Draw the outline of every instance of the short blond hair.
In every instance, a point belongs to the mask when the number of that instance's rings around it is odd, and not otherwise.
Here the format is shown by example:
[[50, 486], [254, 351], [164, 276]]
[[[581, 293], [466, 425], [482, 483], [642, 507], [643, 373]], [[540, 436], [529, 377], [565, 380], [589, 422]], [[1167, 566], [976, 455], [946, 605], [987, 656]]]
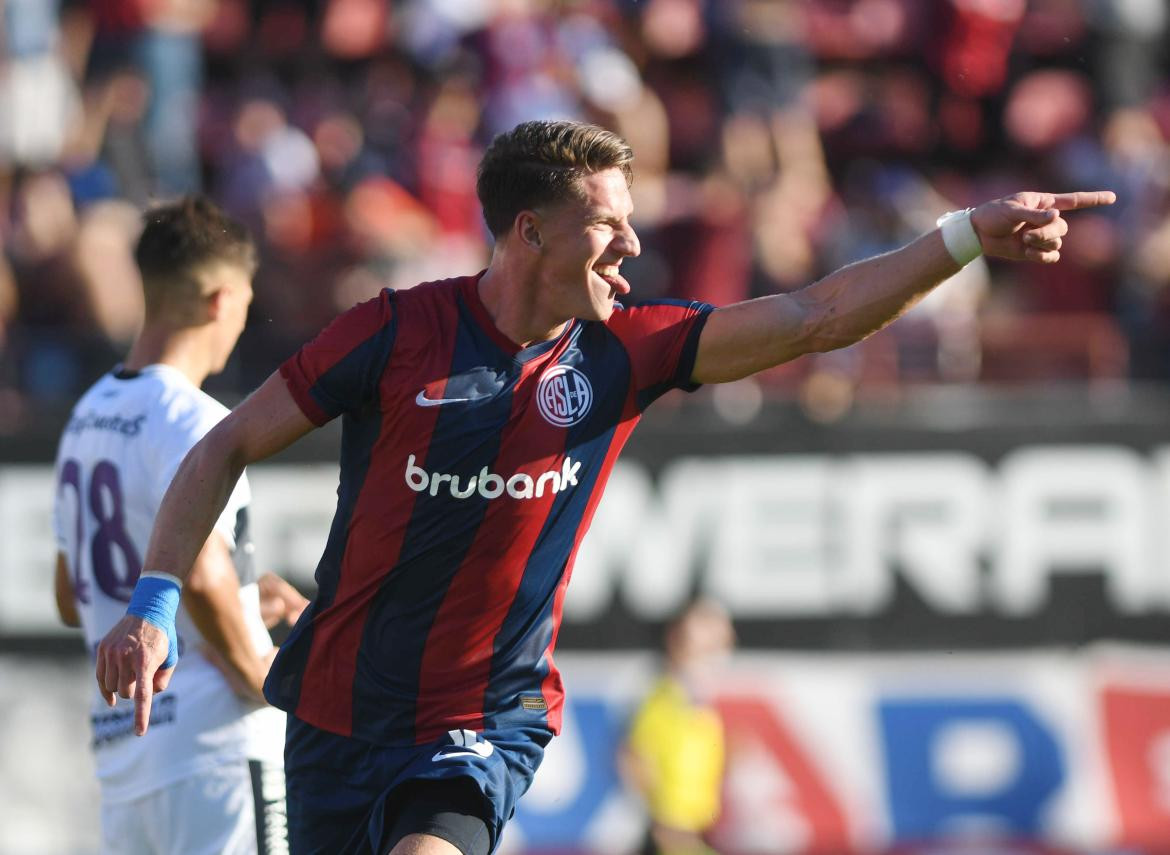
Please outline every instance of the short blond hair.
[[519, 212], [562, 201], [582, 198], [581, 177], [612, 168], [620, 169], [629, 185], [632, 180], [633, 153], [628, 143], [616, 134], [596, 125], [567, 121], [530, 121], [495, 137], [480, 162], [477, 178], [477, 192], [488, 228], [497, 238], [508, 232]]

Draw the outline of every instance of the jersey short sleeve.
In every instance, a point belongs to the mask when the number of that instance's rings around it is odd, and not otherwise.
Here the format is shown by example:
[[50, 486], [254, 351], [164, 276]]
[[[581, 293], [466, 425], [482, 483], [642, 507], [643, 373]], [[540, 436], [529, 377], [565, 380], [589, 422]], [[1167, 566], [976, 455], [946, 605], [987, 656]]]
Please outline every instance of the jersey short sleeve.
[[393, 306], [393, 291], [386, 289], [377, 298], [360, 304], [342, 314], [280, 367], [280, 372], [300, 410], [319, 427], [342, 413], [359, 413], [378, 403], [378, 385], [393, 346], [396, 328]]
[[713, 306], [695, 301], [657, 300], [615, 311], [606, 326], [620, 341], [629, 355], [638, 409], [643, 410], [664, 393], [674, 388], [692, 391], [700, 386], [691, 380], [701, 331]]

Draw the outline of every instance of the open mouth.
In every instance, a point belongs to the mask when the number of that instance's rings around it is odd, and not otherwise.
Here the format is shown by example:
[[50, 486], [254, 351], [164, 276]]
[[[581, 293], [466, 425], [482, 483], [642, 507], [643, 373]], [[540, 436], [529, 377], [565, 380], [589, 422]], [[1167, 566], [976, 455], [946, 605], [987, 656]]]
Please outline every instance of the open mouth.
[[598, 265], [593, 268], [593, 272], [600, 278], [609, 285], [612, 290], [617, 294], [624, 294], [629, 292], [630, 286], [620, 274], [618, 265]]

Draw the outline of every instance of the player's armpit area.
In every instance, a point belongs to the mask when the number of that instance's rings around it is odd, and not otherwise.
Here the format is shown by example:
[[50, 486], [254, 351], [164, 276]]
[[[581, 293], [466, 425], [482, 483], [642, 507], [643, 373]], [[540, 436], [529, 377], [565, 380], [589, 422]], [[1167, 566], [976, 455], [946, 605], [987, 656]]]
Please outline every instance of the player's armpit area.
[[75, 593], [70, 575], [67, 558], [63, 553], [57, 551], [56, 556], [55, 585], [55, 595], [58, 614], [65, 625], [71, 627], [77, 627], [81, 625], [80, 616], [76, 607]]
[[238, 457], [242, 466], [266, 458], [282, 450], [316, 427], [302, 411], [295, 401], [283, 377], [274, 371], [262, 385], [233, 410], [208, 436], [216, 435], [216, 441], [226, 446], [225, 450]]

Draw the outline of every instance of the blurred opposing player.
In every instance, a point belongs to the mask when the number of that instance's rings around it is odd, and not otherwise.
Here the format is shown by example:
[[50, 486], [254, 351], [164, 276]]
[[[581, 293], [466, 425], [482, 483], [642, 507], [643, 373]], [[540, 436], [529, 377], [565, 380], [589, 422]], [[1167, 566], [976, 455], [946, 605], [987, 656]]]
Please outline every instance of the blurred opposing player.
[[[247, 232], [204, 199], [190, 198], [148, 212], [135, 252], [145, 291], [146, 321], [125, 362], [101, 378], [77, 403], [60, 442], [56, 464], [58, 489], [55, 506], [57, 606], [65, 624], [82, 627], [90, 650], [124, 613], [139, 578], [148, 537], [163, 494], [185, 454], [228, 410], [198, 388], [209, 374], [221, 371], [243, 328], [252, 293], [255, 251]], [[177, 645], [184, 658], [167, 692], [156, 698], [148, 740], [134, 740], [134, 708], [128, 701], [110, 709], [95, 692], [93, 707], [93, 749], [101, 788], [103, 851], [152, 855], [287, 852], [282, 755], [284, 715], [263, 705], [262, 686], [274, 651], [260, 612], [260, 596], [248, 534], [249, 487], [245, 476], [236, 485], [210, 535], [203, 533], [177, 619]], [[299, 611], [300, 595], [268, 573], [263, 581], [273, 614]]]
[[[291, 359], [190, 452], [163, 501], [143, 567], [183, 578], [246, 464], [274, 453], [331, 418], [343, 417], [338, 509], [317, 573], [319, 594], [282, 647], [264, 688], [269, 701], [290, 712], [286, 754], [293, 852], [428, 855], [492, 851], [562, 721], [563, 687], [552, 656], [573, 561], [618, 453], [645, 409], [668, 390], [737, 379], [811, 351], [841, 348], [881, 328], [982, 251], [1004, 258], [1056, 261], [1067, 226], [1059, 211], [1111, 202], [1112, 193], [1019, 194], [961, 213], [901, 250], [845, 268], [802, 290], [726, 307], [660, 301], [624, 309], [614, 301], [630, 292], [619, 265], [641, 251], [631, 220], [632, 151], [624, 141], [599, 127], [569, 122], [531, 122], [495, 138], [480, 166], [477, 190], [496, 243], [489, 268], [480, 274], [383, 294], [345, 313]], [[135, 697], [137, 731], [146, 731], [155, 690], [169, 678], [168, 633], [180, 585], [160, 578], [143, 578], [124, 617], [98, 648], [96, 678], [107, 699]]]

